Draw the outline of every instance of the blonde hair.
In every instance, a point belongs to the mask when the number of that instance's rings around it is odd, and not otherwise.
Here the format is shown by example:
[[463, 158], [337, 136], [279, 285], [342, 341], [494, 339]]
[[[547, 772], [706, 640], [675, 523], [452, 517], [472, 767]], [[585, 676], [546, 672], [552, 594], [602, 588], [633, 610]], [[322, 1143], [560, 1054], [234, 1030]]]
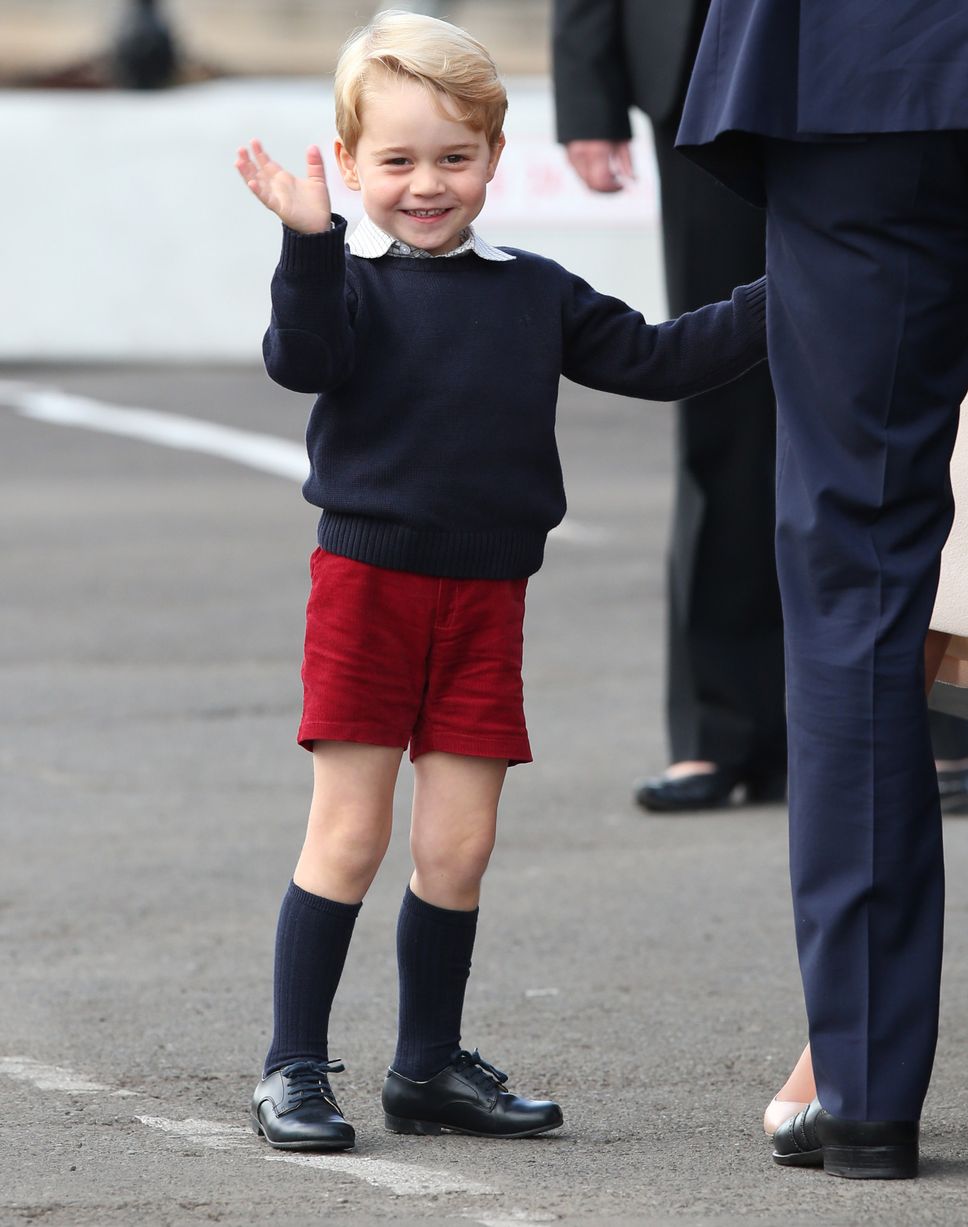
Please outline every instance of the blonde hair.
[[350, 152], [354, 152], [362, 127], [362, 106], [368, 93], [383, 74], [415, 81], [427, 88], [447, 119], [455, 117], [454, 111], [444, 108], [444, 98], [456, 105], [456, 118], [476, 131], [483, 132], [491, 147], [500, 139], [507, 106], [507, 96], [493, 60], [483, 45], [463, 30], [451, 23], [424, 15], [397, 10], [379, 12], [368, 25], [352, 35], [341, 50], [335, 73], [336, 126], [341, 140]]

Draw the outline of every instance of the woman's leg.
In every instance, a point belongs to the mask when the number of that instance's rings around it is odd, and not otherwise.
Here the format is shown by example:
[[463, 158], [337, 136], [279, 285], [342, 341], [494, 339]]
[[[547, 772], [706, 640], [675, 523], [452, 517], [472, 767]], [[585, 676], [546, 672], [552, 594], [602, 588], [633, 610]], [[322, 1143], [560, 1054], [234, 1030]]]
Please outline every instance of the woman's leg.
[[801, 1110], [815, 1098], [816, 1091], [809, 1044], [807, 1044], [788, 1078], [766, 1109], [763, 1121], [764, 1132], [771, 1137], [782, 1123]]
[[400, 999], [398, 1041], [392, 1069], [415, 1081], [427, 1080], [441, 1071], [460, 1046], [461, 1014], [475, 937], [480, 884], [494, 844], [497, 807], [507, 767], [506, 761], [429, 751], [416, 759], [411, 848], [415, 868], [400, 911], [397, 934]]
[[[767, 1109], [764, 1118], [764, 1130], [771, 1135], [780, 1124], [815, 1098], [816, 1090], [809, 1044], [804, 1049], [793, 1070]], [[926, 637], [924, 651], [926, 693], [930, 693], [945, 655], [951, 636], [937, 631], [929, 630]]]

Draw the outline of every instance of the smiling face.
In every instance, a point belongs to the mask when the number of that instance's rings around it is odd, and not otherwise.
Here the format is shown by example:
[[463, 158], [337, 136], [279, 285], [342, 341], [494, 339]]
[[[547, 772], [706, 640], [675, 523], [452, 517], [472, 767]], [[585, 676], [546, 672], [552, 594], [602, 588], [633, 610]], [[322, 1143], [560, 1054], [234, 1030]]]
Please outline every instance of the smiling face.
[[503, 136], [490, 148], [484, 134], [455, 119], [450, 100], [442, 94], [438, 101], [416, 80], [388, 76], [367, 94], [362, 110], [362, 129], [353, 154], [338, 140], [335, 155], [345, 184], [361, 192], [364, 211], [374, 223], [394, 238], [436, 254], [444, 254], [459, 245], [460, 234], [479, 214], [505, 142]]

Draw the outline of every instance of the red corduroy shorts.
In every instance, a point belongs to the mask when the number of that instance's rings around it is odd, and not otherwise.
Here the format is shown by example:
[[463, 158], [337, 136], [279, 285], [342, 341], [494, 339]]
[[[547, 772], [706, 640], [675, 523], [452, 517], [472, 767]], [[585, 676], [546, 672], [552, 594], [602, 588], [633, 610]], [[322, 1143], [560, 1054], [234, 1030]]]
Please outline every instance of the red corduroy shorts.
[[316, 739], [409, 747], [411, 760], [428, 751], [504, 759], [512, 764], [532, 761], [524, 714], [521, 670], [526, 580], [451, 580], [377, 567], [316, 549], [310, 559], [311, 581], [303, 667], [304, 704], [298, 742], [310, 751]]

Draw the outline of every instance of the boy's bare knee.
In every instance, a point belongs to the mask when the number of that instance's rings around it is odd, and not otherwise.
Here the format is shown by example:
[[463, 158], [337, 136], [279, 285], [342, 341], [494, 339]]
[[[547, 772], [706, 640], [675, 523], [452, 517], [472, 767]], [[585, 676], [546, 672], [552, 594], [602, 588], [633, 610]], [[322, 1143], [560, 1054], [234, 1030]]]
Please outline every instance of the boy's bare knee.
[[345, 874], [375, 874], [380, 865], [385, 854], [388, 843], [388, 834], [370, 832], [365, 828], [350, 828], [334, 833], [321, 850], [334, 866]]
[[350, 810], [343, 811], [312, 814], [295, 876], [297, 884], [328, 897], [350, 902], [357, 901], [350, 896], [362, 898], [376, 874], [385, 854], [390, 838], [391, 815], [382, 816]]
[[493, 825], [489, 823], [484, 829], [451, 838], [422, 837], [417, 833], [411, 840], [411, 849], [414, 865], [420, 877], [427, 880], [445, 878], [452, 882], [467, 886], [480, 881], [486, 871], [494, 845]]

